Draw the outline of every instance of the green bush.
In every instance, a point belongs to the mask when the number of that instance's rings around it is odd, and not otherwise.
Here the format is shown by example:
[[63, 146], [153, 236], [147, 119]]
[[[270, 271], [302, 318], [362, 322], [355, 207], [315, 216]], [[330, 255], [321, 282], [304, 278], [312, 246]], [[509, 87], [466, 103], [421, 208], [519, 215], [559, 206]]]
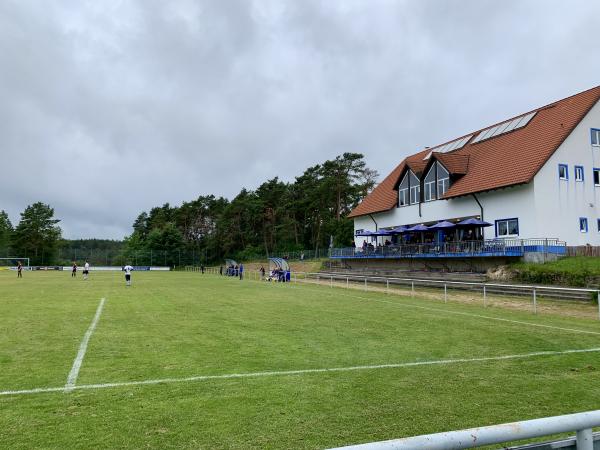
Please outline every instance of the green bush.
[[543, 264], [529, 263], [516, 263], [510, 266], [514, 272], [516, 280], [527, 283], [575, 286], [580, 287], [597, 287], [600, 283], [600, 258], [588, 257], [567, 257], [560, 260]]

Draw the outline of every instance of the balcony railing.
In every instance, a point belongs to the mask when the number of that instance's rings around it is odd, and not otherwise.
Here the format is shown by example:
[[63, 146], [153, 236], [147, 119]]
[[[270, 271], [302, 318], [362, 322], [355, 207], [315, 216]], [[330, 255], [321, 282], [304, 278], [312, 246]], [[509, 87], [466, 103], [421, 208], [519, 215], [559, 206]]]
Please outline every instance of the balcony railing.
[[433, 258], [466, 257], [522, 256], [528, 252], [539, 252], [562, 255], [566, 253], [566, 243], [557, 239], [539, 238], [541, 239], [502, 239], [463, 241], [437, 243], [405, 244], [360, 248], [334, 248], [330, 250], [330, 258]]

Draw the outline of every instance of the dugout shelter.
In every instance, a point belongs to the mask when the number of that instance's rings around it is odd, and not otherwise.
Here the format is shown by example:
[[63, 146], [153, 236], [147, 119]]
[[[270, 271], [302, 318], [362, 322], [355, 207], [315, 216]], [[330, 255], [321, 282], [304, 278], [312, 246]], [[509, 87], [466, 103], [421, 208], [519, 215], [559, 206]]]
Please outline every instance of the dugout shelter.
[[231, 259], [225, 259], [226, 272], [224, 273], [228, 276], [234, 276], [238, 275], [238, 271], [239, 267], [238, 263], [235, 260]]
[[284, 282], [289, 282], [291, 279], [291, 271], [289, 266], [288, 261], [282, 258], [269, 258], [269, 267], [271, 278], [277, 281]]

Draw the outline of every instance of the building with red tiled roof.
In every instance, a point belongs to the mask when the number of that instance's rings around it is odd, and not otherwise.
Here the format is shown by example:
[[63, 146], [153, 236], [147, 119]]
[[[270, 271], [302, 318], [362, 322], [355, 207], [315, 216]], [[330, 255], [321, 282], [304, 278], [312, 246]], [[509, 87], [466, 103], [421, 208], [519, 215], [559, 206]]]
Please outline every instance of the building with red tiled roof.
[[[569, 245], [600, 244], [600, 86], [530, 111], [414, 154], [404, 159], [351, 213], [358, 235], [362, 229], [371, 231], [418, 224], [431, 225], [444, 220], [455, 222], [469, 218], [478, 218], [492, 224], [483, 230], [486, 238], [558, 238]], [[358, 237], [357, 244], [361, 246], [363, 238]]]

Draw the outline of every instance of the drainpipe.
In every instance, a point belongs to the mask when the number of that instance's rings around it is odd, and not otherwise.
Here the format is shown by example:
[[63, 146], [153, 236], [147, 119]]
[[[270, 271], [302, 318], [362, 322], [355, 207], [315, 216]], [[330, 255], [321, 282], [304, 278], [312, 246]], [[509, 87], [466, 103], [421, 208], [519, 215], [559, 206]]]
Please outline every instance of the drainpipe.
[[378, 225], [377, 223], [371, 214], [369, 214], [369, 216], [374, 223], [375, 225], [375, 231], [378, 231]]
[[[478, 205], [480, 209], [480, 218], [483, 222], [484, 218], [484, 210], [482, 205], [475, 194], [473, 192], [472, 196]], [[482, 236], [484, 235], [484, 231], [482, 227], [481, 234], [482, 232]]]
[[[369, 214], [369, 216], [374, 223], [375, 225], [375, 230], [377, 233], [378, 229], [378, 224], [375, 220], [371, 214]], [[377, 237], [376, 238], [377, 240]]]

